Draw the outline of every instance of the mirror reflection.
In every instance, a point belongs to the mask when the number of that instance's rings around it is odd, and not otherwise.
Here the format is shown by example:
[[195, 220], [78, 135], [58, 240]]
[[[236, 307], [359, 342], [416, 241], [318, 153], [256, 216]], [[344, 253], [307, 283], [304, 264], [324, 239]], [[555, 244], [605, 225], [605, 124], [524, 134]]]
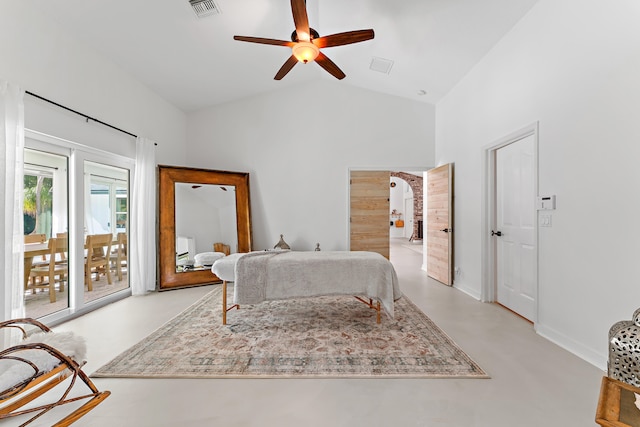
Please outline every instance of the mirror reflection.
[[215, 261], [214, 257], [238, 252], [250, 252], [252, 244], [249, 181], [249, 173], [158, 165], [158, 250], [159, 266], [158, 289], [163, 290], [221, 282], [211, 271], [210, 266]]
[[238, 251], [236, 200], [236, 188], [232, 185], [200, 184], [175, 182], [175, 191], [176, 273], [204, 270], [209, 270], [214, 261], [218, 258]]

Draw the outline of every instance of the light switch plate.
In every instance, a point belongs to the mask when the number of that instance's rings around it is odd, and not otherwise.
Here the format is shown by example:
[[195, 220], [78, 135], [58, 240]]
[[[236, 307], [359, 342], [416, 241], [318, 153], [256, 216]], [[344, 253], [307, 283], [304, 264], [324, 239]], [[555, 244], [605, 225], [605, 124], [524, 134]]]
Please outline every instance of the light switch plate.
[[546, 214], [540, 214], [539, 217], [539, 225], [542, 227], [551, 227], [552, 225], [552, 215], [550, 214], [544, 213]]

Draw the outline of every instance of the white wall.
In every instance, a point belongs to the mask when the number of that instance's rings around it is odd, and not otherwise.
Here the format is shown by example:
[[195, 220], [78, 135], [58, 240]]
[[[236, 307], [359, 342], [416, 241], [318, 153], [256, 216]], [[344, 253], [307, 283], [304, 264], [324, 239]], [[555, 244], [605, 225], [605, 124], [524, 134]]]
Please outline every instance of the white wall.
[[[37, 94], [134, 134], [152, 139], [158, 143], [157, 162], [182, 162], [185, 157], [183, 148], [186, 136], [186, 115], [125, 73], [113, 63], [106, 60], [79, 40], [70, 38], [64, 30], [36, 11], [37, 4], [30, 2], [0, 0], [0, 61], [0, 77], [19, 85], [24, 89]], [[25, 95], [25, 123], [28, 128], [88, 145], [131, 156], [135, 155], [135, 145], [132, 138], [93, 122], [87, 123], [81, 117], [49, 105]]]
[[[185, 157], [184, 150], [186, 139], [186, 115], [168, 103], [79, 40], [74, 40], [61, 28], [37, 11], [37, 2], [0, 0], [0, 78], [10, 81], [24, 89], [137, 135], [152, 139], [158, 143], [157, 156], [158, 163], [183, 162]], [[29, 129], [133, 158], [135, 152], [135, 142], [133, 138], [93, 122], [86, 123], [83, 118], [25, 95], [25, 126]], [[8, 313], [1, 312], [0, 317], [4, 319]], [[5, 209], [1, 202], [0, 209]]]
[[391, 177], [389, 181], [397, 183], [395, 187], [390, 188], [390, 195], [389, 199], [390, 213], [395, 209], [397, 213], [401, 213], [402, 217], [390, 217], [390, 222], [393, 221], [394, 225], [390, 226], [390, 238], [396, 238], [403, 237], [404, 231], [404, 227], [400, 228], [395, 226], [395, 220], [399, 219], [406, 220], [404, 205], [405, 190], [406, 182], [400, 178], [396, 177]]
[[552, 228], [539, 228], [539, 307], [537, 331], [598, 366], [605, 367], [607, 355], [607, 331], [614, 322], [629, 318], [640, 305], [640, 166], [640, 127], [638, 123], [640, 108], [640, 3], [633, 0], [541, 0], [519, 24], [436, 106], [436, 163], [456, 162], [456, 262], [463, 274], [455, 279], [457, 286], [472, 294], [480, 295], [481, 237], [482, 147], [539, 120], [539, 194], [557, 194], [557, 210], [552, 212]]
[[[391, 181], [396, 183], [395, 187], [390, 188], [390, 212], [396, 211], [400, 216], [395, 216], [389, 218], [395, 223], [390, 226], [390, 238], [411, 238], [413, 234], [413, 191], [409, 183], [401, 178], [392, 176]], [[405, 224], [401, 227], [396, 227], [395, 220], [402, 220]], [[410, 211], [406, 208], [410, 206]]]
[[432, 105], [409, 101], [323, 80], [192, 113], [188, 116], [188, 147], [187, 160], [190, 166], [247, 172], [252, 176], [250, 183], [254, 249], [272, 248], [281, 234], [294, 250], [313, 250], [317, 241], [323, 250], [343, 250], [348, 248], [348, 172], [350, 167], [357, 168], [426, 169], [433, 165], [434, 145], [434, 109]]

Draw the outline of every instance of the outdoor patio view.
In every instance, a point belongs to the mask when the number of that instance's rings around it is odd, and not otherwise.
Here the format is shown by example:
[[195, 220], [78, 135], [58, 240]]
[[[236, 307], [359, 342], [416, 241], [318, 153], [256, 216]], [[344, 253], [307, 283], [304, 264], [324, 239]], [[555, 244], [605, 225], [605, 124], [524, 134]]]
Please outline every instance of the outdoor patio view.
[[[68, 171], [68, 157], [25, 148], [24, 165], [24, 208], [25, 260], [24, 295], [27, 317], [39, 318], [73, 306], [77, 307], [129, 287], [127, 268], [129, 185], [128, 170], [86, 161], [84, 161], [84, 198], [69, 197], [70, 181]], [[73, 233], [69, 234], [69, 211], [80, 206], [83, 198], [84, 208], [84, 232], [78, 243], [83, 242], [84, 250], [83, 259], [74, 259], [73, 253], [69, 251], [69, 241], [74, 239]], [[83, 277], [73, 277], [78, 262], [82, 264]]]

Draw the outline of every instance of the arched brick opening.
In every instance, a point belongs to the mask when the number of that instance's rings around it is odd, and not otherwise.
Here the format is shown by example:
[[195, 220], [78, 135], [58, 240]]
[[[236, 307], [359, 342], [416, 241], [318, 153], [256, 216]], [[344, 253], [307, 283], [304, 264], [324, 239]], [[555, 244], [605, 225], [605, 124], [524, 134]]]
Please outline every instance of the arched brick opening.
[[413, 191], [413, 198], [414, 212], [412, 236], [411, 236], [410, 241], [418, 239], [422, 239], [422, 230], [419, 229], [423, 222], [423, 177], [416, 175], [403, 172], [395, 172], [391, 171], [390, 176], [397, 177], [407, 182]]

